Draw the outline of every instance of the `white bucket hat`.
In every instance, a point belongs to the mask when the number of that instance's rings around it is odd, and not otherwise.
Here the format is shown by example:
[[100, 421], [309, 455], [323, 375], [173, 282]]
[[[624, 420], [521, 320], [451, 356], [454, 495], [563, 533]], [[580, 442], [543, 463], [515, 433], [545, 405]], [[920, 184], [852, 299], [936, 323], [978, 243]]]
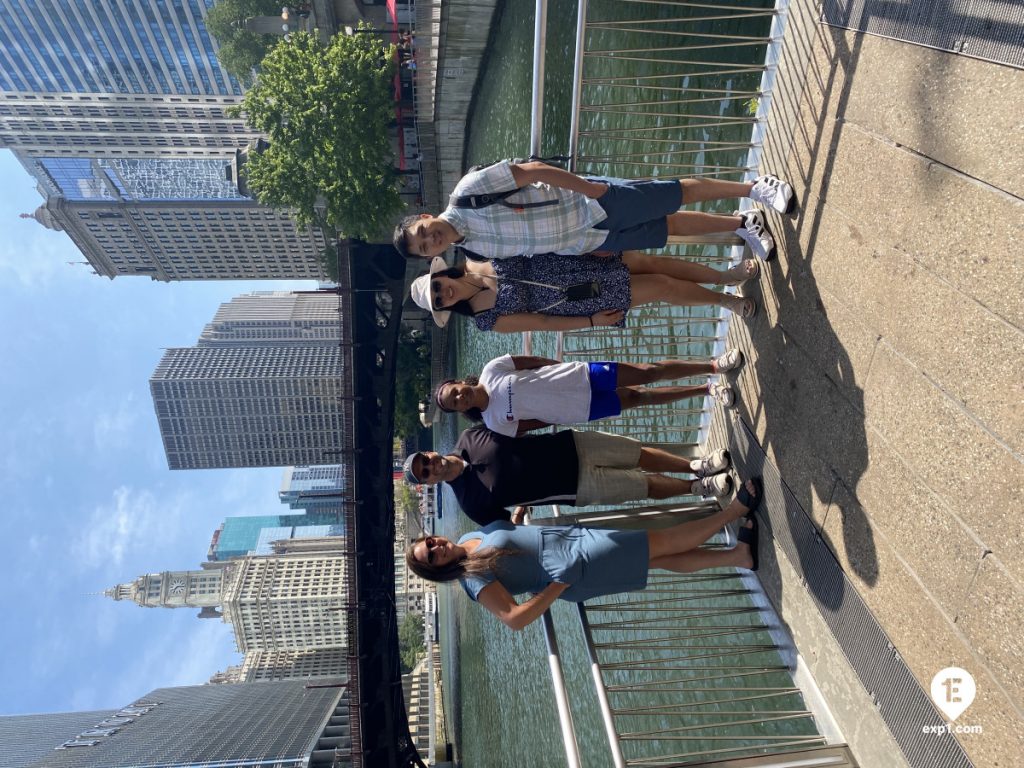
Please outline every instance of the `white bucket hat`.
[[428, 274], [422, 275], [413, 281], [410, 288], [410, 294], [414, 302], [423, 309], [430, 311], [436, 326], [444, 328], [452, 312], [444, 309], [438, 310], [433, 307], [432, 294], [430, 286], [432, 275], [449, 267], [442, 257], [433, 257]]

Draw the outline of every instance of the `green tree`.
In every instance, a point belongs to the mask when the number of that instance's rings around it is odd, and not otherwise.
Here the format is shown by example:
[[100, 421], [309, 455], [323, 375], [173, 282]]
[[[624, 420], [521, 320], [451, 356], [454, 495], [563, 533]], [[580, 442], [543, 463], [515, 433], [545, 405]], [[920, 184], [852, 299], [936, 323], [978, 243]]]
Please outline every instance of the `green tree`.
[[407, 673], [413, 669], [425, 652], [423, 615], [414, 613], [407, 613], [399, 627], [399, 643], [402, 672]]
[[326, 46], [313, 34], [295, 33], [272, 49], [262, 62], [259, 77], [231, 114], [243, 114], [250, 126], [266, 134], [270, 145], [263, 153], [251, 155], [246, 164], [247, 183], [263, 204], [292, 208], [298, 224], [337, 230], [348, 236], [370, 241], [384, 232], [404, 205], [397, 189], [393, 153], [387, 130], [394, 116], [392, 85], [395, 67], [393, 46], [383, 47], [379, 39], [370, 34], [338, 35]]
[[431, 349], [429, 336], [415, 335], [408, 329], [403, 329], [399, 337], [396, 362], [396, 368], [399, 373], [396, 378], [394, 407], [395, 419], [394, 431], [396, 435], [403, 438], [415, 436], [423, 427], [419, 419], [419, 404], [422, 399], [430, 394], [430, 371]]
[[281, 40], [281, 36], [270, 34], [260, 34], [244, 29], [243, 23], [248, 17], [265, 15], [274, 16], [281, 14], [282, 4], [281, 0], [220, 0], [206, 15], [205, 23], [209, 33], [218, 40], [218, 58], [226, 70], [246, 85], [251, 85], [261, 62], [269, 50]]
[[395, 500], [396, 516], [418, 516], [419, 508], [419, 499], [417, 493], [412, 487], [405, 483], [395, 483]]

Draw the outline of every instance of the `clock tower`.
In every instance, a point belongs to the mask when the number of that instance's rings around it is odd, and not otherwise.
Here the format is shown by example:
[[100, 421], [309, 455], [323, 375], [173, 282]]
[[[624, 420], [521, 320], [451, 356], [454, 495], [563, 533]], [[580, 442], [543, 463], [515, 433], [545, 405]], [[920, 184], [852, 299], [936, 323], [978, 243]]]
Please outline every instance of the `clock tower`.
[[105, 591], [105, 595], [115, 600], [130, 600], [143, 607], [163, 607], [168, 608], [187, 607], [205, 609], [222, 606], [225, 579], [227, 567], [207, 570], [181, 571], [169, 571], [142, 575], [132, 582], [121, 584]]

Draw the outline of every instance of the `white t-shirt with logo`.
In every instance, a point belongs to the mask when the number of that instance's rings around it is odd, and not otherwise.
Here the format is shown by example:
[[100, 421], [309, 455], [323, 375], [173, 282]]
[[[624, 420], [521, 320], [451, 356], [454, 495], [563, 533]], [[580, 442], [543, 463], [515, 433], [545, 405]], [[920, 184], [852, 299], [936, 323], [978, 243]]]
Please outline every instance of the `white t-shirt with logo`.
[[516, 436], [520, 420], [537, 420], [553, 424], [570, 424], [587, 422], [590, 410], [591, 395], [588, 364], [584, 362], [559, 363], [529, 370], [516, 370], [511, 354], [489, 361], [478, 378], [489, 394], [489, 405], [483, 412], [484, 424], [493, 431], [503, 435]]

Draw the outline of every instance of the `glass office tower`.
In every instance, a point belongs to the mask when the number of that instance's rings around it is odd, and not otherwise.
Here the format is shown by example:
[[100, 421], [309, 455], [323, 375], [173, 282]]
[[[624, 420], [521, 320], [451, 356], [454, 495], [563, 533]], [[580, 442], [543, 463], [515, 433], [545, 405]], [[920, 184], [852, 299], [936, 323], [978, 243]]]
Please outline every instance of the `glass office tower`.
[[242, 88], [222, 67], [216, 57], [217, 47], [204, 24], [204, 16], [215, 0], [0, 0], [0, 10], [5, 20], [0, 26], [0, 90], [48, 93], [164, 94], [240, 96]]

